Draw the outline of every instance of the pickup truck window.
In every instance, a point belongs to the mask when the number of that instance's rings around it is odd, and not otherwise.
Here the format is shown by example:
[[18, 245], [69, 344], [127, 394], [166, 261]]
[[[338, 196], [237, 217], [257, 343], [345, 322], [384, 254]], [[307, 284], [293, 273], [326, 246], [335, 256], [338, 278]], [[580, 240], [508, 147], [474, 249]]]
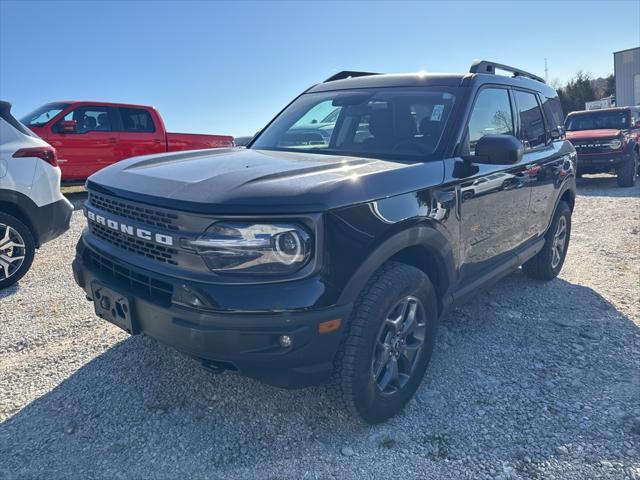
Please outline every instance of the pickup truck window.
[[126, 108], [121, 107], [119, 109], [123, 127], [123, 131], [130, 132], [155, 132], [155, 127], [150, 113], [146, 109]]
[[622, 129], [629, 128], [629, 112], [626, 110], [620, 110], [618, 111], [591, 111], [587, 113], [582, 113], [569, 116], [566, 121], [566, 130], [570, 131], [600, 129]]
[[379, 88], [322, 92], [302, 95], [274, 120], [253, 144], [250, 148], [289, 151], [304, 150], [308, 152], [341, 155], [423, 159], [435, 152], [446, 129], [455, 100], [455, 88], [430, 87], [426, 88]]
[[473, 153], [477, 142], [482, 136], [493, 134], [508, 134], [513, 135], [514, 131], [512, 112], [509, 97], [508, 90], [500, 88], [485, 88], [480, 91], [475, 102], [468, 126], [469, 146], [469, 152]]
[[54, 126], [52, 130], [56, 132], [60, 132], [60, 124], [62, 120], [66, 121], [75, 120], [77, 125], [75, 133], [80, 134], [86, 133], [90, 131], [112, 131], [111, 111], [111, 107], [101, 106], [80, 106], [67, 113], [61, 121], [57, 122]]
[[523, 143], [525, 150], [536, 148], [546, 143], [546, 134], [543, 115], [535, 95], [530, 92], [515, 91], [517, 100], [520, 120], [520, 137]]
[[38, 127], [44, 125], [69, 106], [69, 104], [59, 103], [50, 103], [42, 106], [23, 117], [21, 121], [24, 125]]

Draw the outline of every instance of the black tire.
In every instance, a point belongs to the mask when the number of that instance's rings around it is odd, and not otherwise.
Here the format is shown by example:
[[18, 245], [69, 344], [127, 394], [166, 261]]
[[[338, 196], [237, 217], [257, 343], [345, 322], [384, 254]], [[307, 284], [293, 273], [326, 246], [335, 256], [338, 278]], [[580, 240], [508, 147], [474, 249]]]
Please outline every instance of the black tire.
[[[537, 280], [548, 281], [553, 279], [558, 275], [562, 268], [569, 247], [571, 228], [571, 210], [567, 202], [561, 201], [557, 208], [550, 226], [545, 236], [545, 244], [542, 250], [532, 258], [522, 265], [523, 270], [526, 275]], [[565, 226], [564, 234], [563, 247], [558, 259], [554, 258], [554, 251], [557, 247], [556, 239], [560, 229], [559, 227], [563, 221]]]
[[[368, 282], [356, 301], [340, 346], [334, 360], [334, 368], [328, 391], [331, 397], [352, 415], [372, 424], [384, 421], [399, 412], [411, 398], [421, 382], [433, 351], [438, 322], [438, 314], [436, 293], [428, 276], [416, 268], [396, 262], [388, 262], [379, 269]], [[420, 326], [422, 341], [407, 337], [406, 342], [401, 341], [400, 348], [417, 351], [412, 361], [398, 352], [397, 340], [391, 352], [386, 349], [380, 350], [381, 344], [377, 340], [392, 323], [387, 320], [395, 306], [400, 306], [403, 299], [410, 299], [416, 306], [414, 318], [422, 318]], [[382, 369], [380, 361], [377, 366], [374, 361], [382, 350], [388, 358], [394, 357], [399, 371], [405, 365], [408, 374], [397, 381], [405, 382], [396, 388], [390, 381], [387, 392], [381, 390], [378, 382], [374, 377], [374, 367], [380, 367], [380, 378], [385, 376], [387, 369]]]
[[618, 167], [617, 172], [617, 180], [618, 186], [623, 187], [633, 187], [636, 183], [638, 175], [638, 154], [634, 152], [632, 154], [632, 158]]
[[[14, 216], [0, 212], [0, 254], [5, 256], [0, 258], [0, 289], [6, 288], [18, 282], [27, 272], [32, 264], [35, 252], [35, 244], [33, 236], [29, 228], [22, 222]], [[10, 228], [20, 236], [23, 242], [21, 248], [11, 247], [11, 250], [2, 248], [8, 243], [3, 244], [1, 243], [5, 237], [8, 226]], [[7, 261], [8, 258], [17, 258], [23, 256], [22, 261], [18, 268], [11, 270]], [[10, 273], [7, 278], [5, 267], [6, 265]]]

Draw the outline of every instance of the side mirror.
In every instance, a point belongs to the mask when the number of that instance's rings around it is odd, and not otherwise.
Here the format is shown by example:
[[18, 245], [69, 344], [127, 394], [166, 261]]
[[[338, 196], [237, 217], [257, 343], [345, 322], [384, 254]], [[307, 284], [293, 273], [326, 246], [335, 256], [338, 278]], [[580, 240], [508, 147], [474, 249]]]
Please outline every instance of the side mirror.
[[485, 135], [478, 140], [475, 147], [475, 156], [471, 158], [474, 163], [504, 165], [509, 165], [517, 163], [522, 160], [524, 148], [522, 142], [512, 135]]
[[550, 131], [550, 136], [552, 140], [556, 140], [560, 139], [565, 135], [564, 128], [563, 126], [558, 125], [558, 126]]
[[60, 132], [63, 133], [76, 133], [77, 129], [77, 121], [75, 120], [70, 120], [66, 121], [64, 120], [60, 122]]

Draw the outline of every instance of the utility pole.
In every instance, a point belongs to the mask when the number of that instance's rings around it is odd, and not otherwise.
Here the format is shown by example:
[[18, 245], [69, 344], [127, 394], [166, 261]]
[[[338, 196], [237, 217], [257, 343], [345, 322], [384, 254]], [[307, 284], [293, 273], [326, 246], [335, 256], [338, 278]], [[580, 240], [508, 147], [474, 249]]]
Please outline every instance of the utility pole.
[[544, 62], [545, 66], [544, 71], [545, 69], [545, 83], [548, 83], [548, 68], [547, 59], [545, 56]]

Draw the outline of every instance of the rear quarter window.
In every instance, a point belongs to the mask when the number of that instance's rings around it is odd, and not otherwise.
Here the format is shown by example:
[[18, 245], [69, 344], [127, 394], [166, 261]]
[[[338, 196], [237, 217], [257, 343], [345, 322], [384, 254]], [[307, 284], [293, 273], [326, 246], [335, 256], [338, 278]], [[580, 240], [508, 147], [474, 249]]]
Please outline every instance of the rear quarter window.
[[564, 124], [564, 116], [561, 104], [559, 99], [557, 96], [552, 98], [542, 96], [541, 98], [543, 102], [543, 109], [546, 119], [549, 130], [562, 129]]

